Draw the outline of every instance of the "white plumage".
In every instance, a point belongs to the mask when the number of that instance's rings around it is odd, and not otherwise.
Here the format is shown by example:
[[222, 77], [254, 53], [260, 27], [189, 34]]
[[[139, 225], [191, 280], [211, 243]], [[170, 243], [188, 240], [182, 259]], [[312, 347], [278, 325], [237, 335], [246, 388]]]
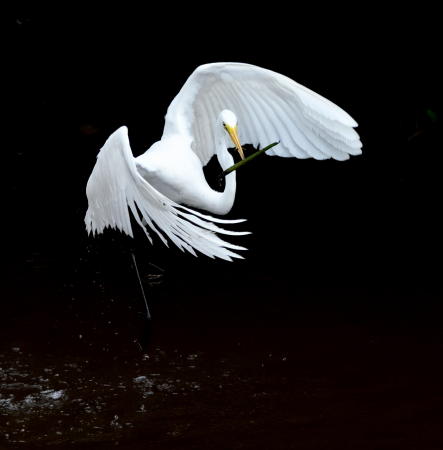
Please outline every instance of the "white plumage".
[[263, 146], [278, 140], [280, 144], [269, 150], [267, 154], [287, 157], [346, 160], [351, 155], [361, 154], [361, 142], [354, 128], [358, 125], [345, 111], [326, 99], [283, 75], [253, 65], [238, 63], [216, 63], [200, 66], [193, 72], [168, 108], [162, 138], [140, 157], [134, 158], [130, 149], [126, 126], [122, 127], [110, 136], [101, 150], [87, 185], [88, 208], [85, 219], [87, 232], [100, 233], [107, 227], [117, 228], [131, 236], [132, 232], [128, 207], [151, 241], [145, 225], [155, 232], [166, 245], [168, 238], [181, 249], [194, 254], [196, 250], [208, 256], [229, 260], [241, 256], [234, 252], [245, 248], [225, 242], [216, 234], [235, 235], [248, 234], [219, 228], [215, 223], [226, 225], [240, 222], [243, 220], [223, 220], [202, 214], [190, 208], [199, 208], [215, 214], [226, 214], [231, 209], [235, 196], [236, 184], [234, 171], [226, 177], [226, 187], [223, 193], [212, 190], [204, 178], [203, 167], [216, 154], [222, 168], [226, 169], [234, 163], [228, 149], [229, 136], [241, 153], [240, 142]]

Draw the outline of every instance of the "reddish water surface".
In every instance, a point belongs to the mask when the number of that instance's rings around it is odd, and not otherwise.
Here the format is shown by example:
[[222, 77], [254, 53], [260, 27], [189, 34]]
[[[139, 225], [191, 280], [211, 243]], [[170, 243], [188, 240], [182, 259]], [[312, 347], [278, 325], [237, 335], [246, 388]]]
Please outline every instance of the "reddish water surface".
[[[435, 449], [443, 447], [443, 367], [441, 362], [443, 335], [431, 308], [439, 299], [429, 300], [431, 294], [388, 291], [296, 289], [264, 279], [239, 290], [201, 288], [198, 292], [190, 285], [178, 286], [171, 282], [152, 288], [154, 323], [150, 344], [144, 352], [140, 346], [143, 327], [142, 310], [136, 289], [110, 289], [100, 285], [59, 286], [55, 288], [51, 284], [22, 286], [19, 294], [9, 307], [0, 345], [0, 430], [1, 448], [40, 448], [107, 449], [116, 446], [129, 449], [378, 449]], [[426, 300], [430, 303], [430, 311], [415, 313], [414, 305]], [[392, 309], [383, 313], [383, 302], [391, 302]], [[395, 305], [405, 311], [400, 318]]]

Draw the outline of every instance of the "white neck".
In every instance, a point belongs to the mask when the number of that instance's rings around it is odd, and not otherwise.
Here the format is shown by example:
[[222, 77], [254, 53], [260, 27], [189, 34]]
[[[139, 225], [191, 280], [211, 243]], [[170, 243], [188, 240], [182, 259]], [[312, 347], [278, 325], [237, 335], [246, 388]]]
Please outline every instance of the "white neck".
[[[236, 190], [236, 176], [235, 171], [225, 177], [225, 188], [223, 192], [218, 192], [214, 190], [210, 189], [211, 192], [210, 197], [210, 204], [208, 210], [216, 214], [223, 215], [228, 213], [232, 208], [234, 202]], [[221, 126], [216, 126], [216, 134], [215, 138], [216, 152], [221, 168], [225, 170], [234, 164], [233, 158], [228, 150], [225, 133]]]

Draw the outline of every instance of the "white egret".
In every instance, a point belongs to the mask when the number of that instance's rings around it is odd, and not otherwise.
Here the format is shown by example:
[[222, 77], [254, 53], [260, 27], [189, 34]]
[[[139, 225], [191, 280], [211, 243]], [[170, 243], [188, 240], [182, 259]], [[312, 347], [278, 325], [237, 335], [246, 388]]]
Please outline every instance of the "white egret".
[[196, 250], [208, 256], [230, 260], [242, 257], [234, 251], [245, 249], [224, 241], [217, 235], [240, 235], [248, 233], [223, 229], [215, 224], [234, 224], [244, 220], [224, 220], [200, 213], [190, 208], [197, 208], [218, 215], [227, 214], [232, 208], [236, 190], [236, 176], [235, 171], [226, 176], [224, 192], [212, 190], [204, 176], [203, 168], [215, 153], [222, 168], [226, 169], [234, 163], [228, 149], [230, 139], [243, 159], [242, 144], [264, 145], [276, 141], [281, 143], [268, 151], [269, 155], [287, 157], [346, 160], [351, 155], [361, 154], [362, 144], [354, 128], [358, 125], [346, 112], [328, 100], [281, 74], [252, 65], [240, 63], [215, 63], [200, 66], [193, 72], [168, 108], [163, 135], [160, 141], [156, 142], [141, 156], [134, 158], [131, 151], [126, 127], [121, 127], [110, 136], [100, 151], [86, 189], [89, 206], [84, 220], [89, 233], [102, 233], [106, 227], [116, 228], [133, 237], [128, 207], [152, 243], [147, 226], [167, 245], [167, 237], [182, 250], [186, 250], [195, 255]]

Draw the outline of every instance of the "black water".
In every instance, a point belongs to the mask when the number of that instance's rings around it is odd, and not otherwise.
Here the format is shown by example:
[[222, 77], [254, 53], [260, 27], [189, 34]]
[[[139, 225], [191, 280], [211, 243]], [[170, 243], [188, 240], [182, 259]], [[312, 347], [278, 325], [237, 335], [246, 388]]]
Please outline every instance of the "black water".
[[443, 338], [440, 320], [442, 291], [411, 289], [354, 288], [344, 289], [299, 288], [289, 278], [268, 277], [262, 272], [244, 277], [244, 283], [233, 291], [225, 279], [212, 278], [214, 286], [181, 279], [177, 273], [158, 275], [157, 269], [140, 264], [154, 319], [148, 348], [141, 348], [145, 322], [144, 305], [135, 279], [129, 271], [116, 281], [115, 270], [105, 265], [84, 278], [92, 266], [79, 262], [71, 279], [62, 284], [52, 281], [53, 262], [34, 256], [27, 262], [27, 283], [15, 278], [14, 292], [6, 293], [3, 309], [9, 320], [2, 322], [0, 352], [0, 429], [4, 448], [109, 448], [114, 445], [123, 448], [308, 448], [437, 448], [442, 442], [441, 434], [443, 389], [441, 385]]

